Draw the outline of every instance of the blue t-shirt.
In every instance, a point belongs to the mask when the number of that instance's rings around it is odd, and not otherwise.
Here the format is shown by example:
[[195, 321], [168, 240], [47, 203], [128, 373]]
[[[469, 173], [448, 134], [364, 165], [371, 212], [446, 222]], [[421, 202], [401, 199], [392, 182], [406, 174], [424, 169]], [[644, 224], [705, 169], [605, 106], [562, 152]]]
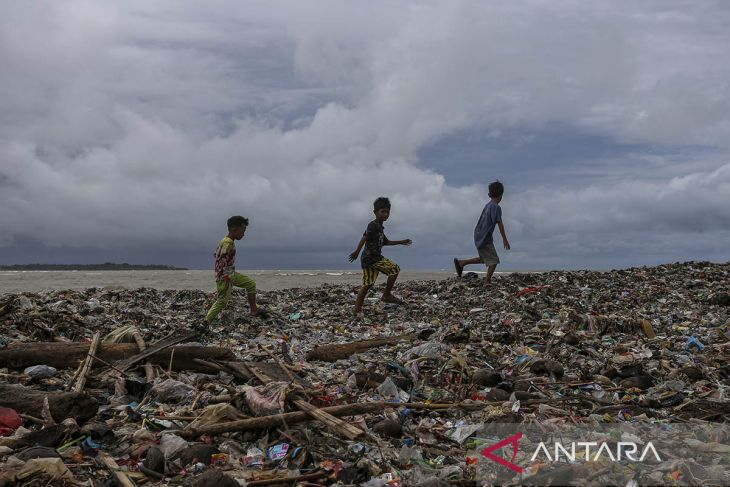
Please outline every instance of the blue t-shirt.
[[497, 223], [502, 221], [502, 214], [501, 207], [496, 203], [490, 200], [485, 206], [474, 230], [474, 238], [475, 246], [479, 249], [488, 244], [493, 243], [493, 232]]

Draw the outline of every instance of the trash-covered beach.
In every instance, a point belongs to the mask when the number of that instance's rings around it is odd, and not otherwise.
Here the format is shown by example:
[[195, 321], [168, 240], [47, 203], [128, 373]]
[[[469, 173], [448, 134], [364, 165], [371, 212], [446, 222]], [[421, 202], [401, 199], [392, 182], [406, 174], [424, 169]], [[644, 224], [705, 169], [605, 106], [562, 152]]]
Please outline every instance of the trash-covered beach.
[[355, 288], [345, 285], [264, 292], [259, 299], [270, 310], [267, 319], [250, 318], [243, 294], [237, 294], [208, 333], [197, 333], [212, 294], [194, 290], [114, 289], [7, 294], [0, 298], [0, 485], [325, 485], [410, 486], [535, 484], [588, 485], [609, 481], [618, 472], [601, 462], [534, 463], [518, 456], [512, 460], [526, 467], [519, 473], [487, 460], [479, 452], [505, 436], [504, 424], [523, 424], [547, 430], [561, 425], [588, 426], [693, 425], [694, 438], [684, 438], [670, 458], [639, 476], [638, 484], [707, 482], [717, 484], [730, 482], [730, 467], [717, 464], [700, 472], [693, 451], [730, 453], [730, 438], [710, 432], [730, 414], [730, 263], [694, 262], [605, 272], [566, 271], [498, 276], [487, 291], [476, 274], [443, 280], [399, 283], [395, 289], [406, 305], [380, 303], [380, 283], [366, 303], [364, 316], [352, 315]]

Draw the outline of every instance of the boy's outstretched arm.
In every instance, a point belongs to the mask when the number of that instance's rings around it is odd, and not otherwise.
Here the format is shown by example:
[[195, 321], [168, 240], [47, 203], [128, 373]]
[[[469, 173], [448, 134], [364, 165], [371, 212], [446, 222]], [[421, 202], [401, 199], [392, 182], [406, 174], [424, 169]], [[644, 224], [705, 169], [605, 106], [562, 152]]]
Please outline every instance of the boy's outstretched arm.
[[363, 235], [357, 246], [356, 250], [351, 253], [348, 257], [348, 261], [352, 262], [357, 259], [359, 254], [367, 240], [366, 236], [364, 235]]
[[411, 239], [405, 239], [403, 240], [388, 240], [383, 244], [386, 245], [409, 245], [413, 244]]
[[510, 244], [507, 238], [503, 223], [500, 221], [496, 224], [498, 224], [499, 229], [502, 236], [504, 248], [508, 250], [510, 249]]

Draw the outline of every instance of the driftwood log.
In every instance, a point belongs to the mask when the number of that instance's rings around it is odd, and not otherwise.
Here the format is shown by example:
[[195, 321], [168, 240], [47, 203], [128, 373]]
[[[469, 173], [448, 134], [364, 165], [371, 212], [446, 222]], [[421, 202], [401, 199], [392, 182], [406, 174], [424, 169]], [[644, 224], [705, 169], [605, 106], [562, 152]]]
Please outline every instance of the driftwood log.
[[[263, 429], [284, 424], [288, 426], [298, 423], [316, 420], [307, 412], [299, 411], [219, 423], [197, 428], [189, 428], [175, 432], [180, 436], [187, 439], [192, 439], [204, 434], [214, 436], [229, 432]], [[488, 405], [501, 405], [502, 402], [447, 403], [393, 403], [378, 401], [372, 402], [347, 404], [322, 408], [320, 410], [336, 417], [351, 416], [377, 412], [381, 412], [387, 408], [397, 408], [401, 407], [420, 410], [442, 410], [454, 408], [465, 409], [481, 409]], [[535, 400], [536, 404], [543, 400]]]
[[134, 487], [137, 485], [128, 477], [127, 473], [122, 470], [117, 463], [108, 453], [99, 450], [98, 454], [98, 458], [103, 465], [110, 471], [117, 484], [123, 487]]
[[328, 362], [334, 362], [338, 360], [349, 358], [352, 355], [372, 348], [399, 343], [405, 341], [411, 341], [417, 338], [415, 334], [406, 334], [394, 336], [377, 338], [347, 343], [341, 344], [329, 344], [316, 347], [306, 354], [306, 360], [314, 360]]
[[[180, 436], [187, 439], [191, 439], [204, 434], [213, 436], [234, 431], [241, 431], [262, 429], [283, 424], [289, 425], [303, 422], [313, 420], [307, 412], [298, 411], [293, 412], [240, 420], [209, 425], [199, 428], [182, 430], [176, 433]], [[349, 416], [380, 411], [386, 407], [386, 403], [382, 402], [372, 402], [370, 403], [362, 403], [352, 404], [322, 408], [322, 410], [334, 416]]]
[[[181, 333], [173, 333], [161, 340], [151, 345], [147, 348], [130, 357], [121, 360], [115, 363], [111, 368], [103, 377], [114, 377], [124, 373], [127, 369], [131, 368], [143, 360], [161, 351], [166, 350], [174, 345], [193, 338], [196, 334], [195, 332], [185, 332]], [[170, 357], [171, 362], [174, 355], [171, 350]], [[169, 368], [172, 368], [171, 363]]]
[[[0, 368], [5, 367], [13, 369], [24, 368], [33, 365], [43, 364], [58, 368], [75, 368], [87, 355], [90, 344], [78, 342], [68, 343], [44, 342], [42, 343], [27, 343], [13, 344], [0, 351]], [[194, 359], [221, 360], [236, 360], [235, 354], [228, 348], [181, 345], [177, 345], [158, 352], [147, 358], [151, 363], [167, 369], [170, 364], [171, 355], [174, 351], [172, 366], [173, 370], [189, 370], [214, 373], [218, 371], [195, 362]], [[136, 343], [100, 343], [95, 355], [107, 362], [112, 363], [137, 355], [140, 351]], [[103, 367], [104, 365], [95, 360], [91, 366], [95, 367]]]
[[21, 413], [36, 417], [42, 417], [45, 397], [47, 397], [50, 413], [53, 420], [59, 423], [68, 418], [73, 418], [81, 423], [95, 416], [98, 410], [98, 403], [95, 398], [83, 392], [51, 392], [41, 391], [17, 385], [0, 384], [0, 406], [11, 408]]
[[[145, 374], [147, 382], [152, 382], [156, 376], [151, 362], [148, 359], [145, 363]], [[133, 339], [138, 347], [140, 352], [146, 351], [147, 346], [142, 337], [139, 333], [133, 333]]]
[[78, 380], [73, 386], [71, 390], [74, 392], [79, 392], [83, 391], [87, 378], [93, 362], [93, 358], [96, 353], [101, 336], [100, 332], [96, 332], [93, 338], [79, 375]]

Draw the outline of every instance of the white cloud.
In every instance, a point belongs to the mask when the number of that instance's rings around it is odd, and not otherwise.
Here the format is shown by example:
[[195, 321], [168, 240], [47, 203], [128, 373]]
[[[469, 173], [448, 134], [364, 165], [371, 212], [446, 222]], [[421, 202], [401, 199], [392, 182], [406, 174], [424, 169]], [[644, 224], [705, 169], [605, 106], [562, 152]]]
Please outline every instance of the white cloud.
[[[339, 2], [323, 2], [306, 8], [299, 2], [250, 3], [215, 1], [203, 8], [171, 2], [108, 4], [72, 0], [64, 3], [11, 3], [0, 21], [0, 64], [8, 67], [0, 81], [0, 246], [14, 235], [37, 235], [54, 245], [206, 248], [217, 238], [229, 213], [244, 213], [252, 218], [251, 247], [260, 249], [349, 251], [369, 217], [372, 199], [389, 195], [395, 204], [389, 233], [415, 239], [414, 251], [435, 254], [469, 250], [471, 230], [484, 198], [483, 187], [451, 187], [444, 176], [419, 168], [416, 152], [441, 137], [465, 129], [526, 131], [558, 123], [625, 141], [670, 148], [682, 143], [712, 145], [720, 154], [688, 166], [683, 157], [656, 155], [651, 180], [623, 180], [620, 172], [584, 188], [552, 186], [509, 196], [505, 201], [515, 238], [526, 240], [512, 259], [565, 262], [549, 250], [585, 244], [587, 263], [609, 237], [617, 249], [639, 234], [662, 235], [724, 231], [727, 227], [728, 167], [726, 163], [730, 126], [727, 58], [728, 32], [717, 28], [728, 15], [725, 8], [689, 11], [669, 4], [608, 6], [583, 2], [493, 2], [437, 1], [345, 7]], [[549, 249], [538, 246], [541, 238], [554, 242]], [[693, 186], [701, 193], [684, 199]]]

